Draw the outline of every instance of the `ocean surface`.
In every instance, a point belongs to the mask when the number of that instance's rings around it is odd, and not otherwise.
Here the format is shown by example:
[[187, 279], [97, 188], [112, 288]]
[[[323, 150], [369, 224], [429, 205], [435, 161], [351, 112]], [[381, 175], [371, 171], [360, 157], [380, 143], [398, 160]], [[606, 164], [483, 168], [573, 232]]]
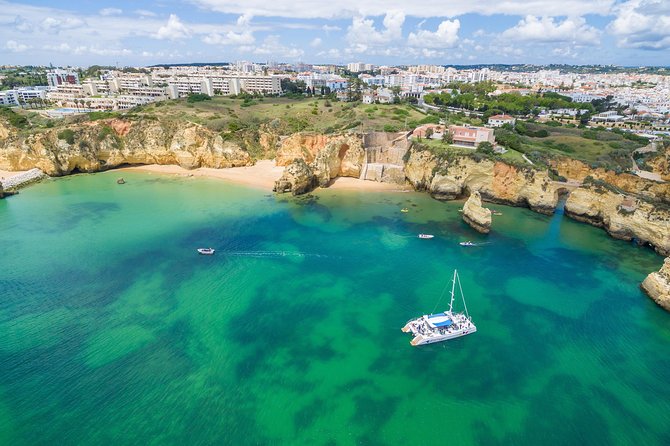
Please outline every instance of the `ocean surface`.
[[[478, 235], [462, 222], [458, 202], [440, 203], [421, 193], [335, 191], [326, 189], [302, 198], [284, 197], [211, 179], [176, 177], [123, 172], [127, 185], [116, 185], [117, 172], [54, 179], [23, 190], [20, 195], [0, 201], [0, 445], [190, 445], [221, 444], [362, 445], [474, 444], [557, 445], [670, 444], [670, 316], [639, 291], [639, 283], [664, 260], [649, 249], [609, 238], [604, 231], [558, 216], [546, 217], [524, 209], [491, 206], [502, 211], [490, 236]], [[469, 311], [479, 332], [447, 343], [415, 348], [400, 329], [408, 319], [447, 308], [451, 274], [459, 269]], [[197, 247], [216, 247], [215, 256], [198, 256]], [[457, 242], [470, 239], [485, 245], [464, 249]], [[416, 238], [421, 232], [437, 235], [429, 241]]]

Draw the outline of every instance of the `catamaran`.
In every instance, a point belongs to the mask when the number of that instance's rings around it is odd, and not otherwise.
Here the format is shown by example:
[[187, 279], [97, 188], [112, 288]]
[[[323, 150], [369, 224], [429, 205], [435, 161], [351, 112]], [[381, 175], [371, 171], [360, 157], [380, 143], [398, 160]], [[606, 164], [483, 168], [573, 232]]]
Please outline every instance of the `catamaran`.
[[[451, 293], [451, 298], [448, 311], [436, 314], [424, 315], [418, 318], [410, 320], [402, 329], [403, 332], [411, 332], [413, 336], [410, 344], [414, 346], [422, 345], [444, 341], [476, 332], [476, 327], [469, 316], [457, 270], [454, 270]], [[457, 282], [459, 288], [465, 312], [453, 313], [453, 306], [455, 295], [455, 289]]]

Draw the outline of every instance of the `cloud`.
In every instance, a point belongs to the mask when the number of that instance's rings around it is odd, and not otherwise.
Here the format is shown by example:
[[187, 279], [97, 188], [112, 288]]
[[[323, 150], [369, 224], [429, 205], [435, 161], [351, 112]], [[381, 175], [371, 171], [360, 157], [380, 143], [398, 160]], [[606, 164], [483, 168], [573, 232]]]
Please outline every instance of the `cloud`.
[[15, 53], [19, 53], [25, 51], [30, 48], [30, 46], [23, 44], [17, 42], [13, 40], [8, 40], [5, 45], [5, 49]]
[[407, 16], [426, 18], [440, 16], [453, 18], [464, 14], [473, 13], [485, 15], [501, 14], [510, 15], [582, 16], [588, 14], [607, 15], [616, 0], [564, 0], [560, 1], [550, 0], [480, 0], [475, 2], [471, 0], [428, 0], [409, 2], [405, 0], [348, 0], [328, 1], [302, 0], [297, 6], [295, 0], [276, 0], [272, 1], [262, 0], [192, 0], [204, 8], [220, 12], [236, 14], [251, 13], [257, 16], [299, 18], [317, 18], [334, 19], [373, 16], [378, 16], [383, 11], [400, 11]]
[[42, 29], [48, 33], [58, 33], [64, 30], [66, 30], [78, 28], [84, 25], [84, 21], [80, 19], [71, 17], [67, 17], [60, 19], [59, 18], [47, 17], [41, 23]]
[[121, 15], [123, 11], [121, 9], [117, 8], [104, 8], [99, 11], [99, 14], [103, 16], [108, 16]]
[[618, 38], [617, 42], [620, 47], [637, 48], [651, 50], [660, 50], [670, 48], [670, 6], [667, 2], [658, 0], [630, 0], [615, 7], [616, 18], [607, 26], [608, 31]]
[[327, 33], [335, 31], [339, 31], [343, 29], [342, 28], [338, 26], [330, 25], [323, 25], [321, 29]]
[[413, 47], [430, 48], [453, 48], [458, 41], [458, 32], [460, 28], [460, 21], [457, 19], [452, 21], [446, 20], [441, 22], [435, 32], [422, 29], [418, 30], [416, 33], [411, 32], [408, 37], [408, 44]]
[[543, 42], [568, 42], [584, 44], [599, 44], [600, 31], [586, 23], [585, 19], [581, 17], [569, 17], [561, 22], [555, 21], [554, 17], [537, 17], [529, 15], [519, 21], [517, 25], [504, 31], [502, 34], [503, 39], [522, 41]]
[[17, 15], [14, 20], [14, 24], [13, 22], [14, 27], [17, 31], [24, 32], [32, 32], [34, 28], [32, 24], [27, 20], [21, 16]]
[[161, 40], [177, 40], [184, 39], [190, 37], [190, 32], [188, 28], [181, 22], [178, 16], [174, 14], [170, 14], [168, 21], [166, 25], [160, 27], [154, 36], [154, 38]]
[[245, 46], [240, 47], [240, 52], [248, 52], [257, 55], [276, 57], [291, 59], [296, 59], [301, 58], [304, 54], [304, 50], [296, 47], [284, 45], [280, 43], [278, 35], [268, 35], [261, 45], [255, 47]]
[[157, 14], [151, 11], [142, 9], [137, 9], [139, 10], [135, 10], [134, 13], [140, 16], [145, 17], [153, 17], [157, 16]]
[[402, 28], [405, 18], [404, 12], [398, 11], [389, 11], [385, 16], [383, 20], [384, 29], [379, 31], [375, 28], [373, 20], [362, 17], [354, 17], [352, 20], [352, 25], [348, 27], [346, 39], [353, 45], [362, 48], [371, 45], [384, 45], [396, 40], [402, 39]]
[[310, 46], [313, 47], [319, 47], [322, 43], [322, 39], [317, 37], [318, 38], [314, 38], [310, 43]]
[[224, 33], [214, 32], [209, 34], [203, 38], [203, 42], [212, 45], [249, 45], [255, 42], [252, 29], [250, 28], [252, 16], [246, 14], [241, 16], [236, 20], [236, 25], [241, 31], [236, 31], [232, 30]]

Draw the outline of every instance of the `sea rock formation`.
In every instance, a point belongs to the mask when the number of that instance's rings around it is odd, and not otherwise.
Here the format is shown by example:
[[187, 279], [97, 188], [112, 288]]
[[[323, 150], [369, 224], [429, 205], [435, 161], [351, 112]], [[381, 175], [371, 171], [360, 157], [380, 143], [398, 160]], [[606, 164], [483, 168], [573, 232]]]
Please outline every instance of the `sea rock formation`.
[[[340, 135], [327, 138], [326, 144], [313, 156], [308, 148], [304, 148], [303, 155], [298, 157], [285, 169], [285, 174], [276, 182], [275, 192], [291, 191], [294, 195], [309, 192], [316, 186], [327, 187], [333, 179], [340, 176], [359, 177], [363, 166], [365, 154], [360, 137], [353, 135]], [[316, 142], [315, 138], [309, 141]]]
[[442, 164], [430, 181], [429, 190], [436, 199], [456, 199], [467, 195], [472, 190], [477, 190], [485, 200], [503, 204], [528, 207], [534, 211], [546, 214], [550, 214], [554, 212], [558, 199], [558, 187], [550, 179], [547, 172], [529, 169], [523, 169], [500, 162], [496, 162], [488, 160], [478, 160], [468, 157], [459, 157]]
[[66, 129], [53, 129], [24, 136], [5, 128], [6, 138], [0, 138], [0, 170], [26, 170], [36, 167], [51, 176], [65, 175], [74, 171], [89, 172], [104, 170], [126, 164], [177, 164], [186, 168], [209, 167], [219, 168], [252, 165], [253, 161], [248, 152], [237, 144], [224, 140], [220, 135], [200, 125], [189, 122], [178, 122], [144, 119], [136, 121], [112, 119], [74, 124]]
[[474, 229], [481, 233], [489, 233], [490, 231], [492, 219], [491, 212], [488, 208], [482, 207], [481, 195], [478, 191], [474, 191], [465, 203], [463, 207], [463, 220]]
[[663, 255], [670, 255], [670, 210], [664, 207], [656, 206], [640, 199], [616, 193], [599, 186], [590, 186], [576, 189], [571, 192], [565, 204], [565, 214], [574, 219], [604, 228], [613, 237], [625, 240], [633, 240], [653, 246], [656, 251]]
[[665, 259], [664, 264], [659, 271], [650, 273], [641, 284], [641, 288], [659, 305], [670, 312], [670, 257]]
[[275, 183], [273, 191], [280, 193], [290, 192], [294, 195], [304, 194], [314, 189], [318, 183], [317, 179], [311, 167], [301, 158], [297, 158], [289, 165], [285, 168], [282, 175]]

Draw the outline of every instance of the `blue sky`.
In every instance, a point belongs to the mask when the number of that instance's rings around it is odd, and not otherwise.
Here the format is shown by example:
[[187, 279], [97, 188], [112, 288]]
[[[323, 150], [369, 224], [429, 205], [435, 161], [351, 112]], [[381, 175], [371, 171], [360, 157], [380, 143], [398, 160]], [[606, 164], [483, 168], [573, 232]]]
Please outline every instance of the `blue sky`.
[[670, 0], [658, 0], [427, 0], [411, 2], [395, 0], [347, 0], [327, 1], [305, 0], [148, 0], [125, 1], [81, 0], [73, 2], [34, 1], [0, 1], [0, 63], [70, 65], [113, 64], [138, 66], [160, 63], [205, 62], [244, 60], [322, 63], [343, 63], [359, 61], [381, 64], [569, 63], [574, 64], [670, 65]]

